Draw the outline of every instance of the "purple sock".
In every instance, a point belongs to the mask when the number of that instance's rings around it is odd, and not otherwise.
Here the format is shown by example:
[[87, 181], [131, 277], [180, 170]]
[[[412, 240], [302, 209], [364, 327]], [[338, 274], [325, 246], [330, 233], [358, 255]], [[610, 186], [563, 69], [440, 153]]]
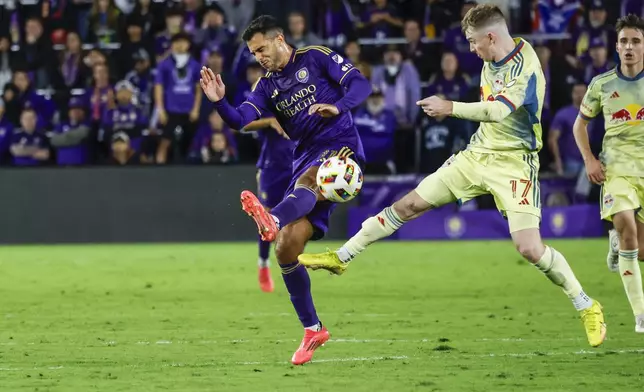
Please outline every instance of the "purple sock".
[[290, 299], [301, 322], [304, 327], [310, 327], [318, 324], [319, 320], [314, 306], [310, 289], [311, 285], [310, 279], [307, 271], [305, 267], [296, 262], [290, 264], [280, 265], [285, 284], [290, 295]]
[[269, 257], [271, 244], [270, 242], [262, 241], [260, 236], [259, 243], [259, 258], [263, 260], [267, 260]]
[[279, 220], [279, 227], [282, 228], [291, 223], [305, 216], [314, 209], [317, 199], [317, 195], [309, 189], [304, 187], [297, 188], [279, 203], [276, 207], [271, 210], [271, 214]]

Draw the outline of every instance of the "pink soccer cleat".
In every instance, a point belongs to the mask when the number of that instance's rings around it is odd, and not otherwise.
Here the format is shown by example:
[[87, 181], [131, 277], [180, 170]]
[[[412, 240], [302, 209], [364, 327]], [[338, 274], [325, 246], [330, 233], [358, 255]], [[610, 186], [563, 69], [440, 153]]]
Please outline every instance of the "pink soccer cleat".
[[274, 282], [273, 282], [269, 267], [259, 267], [258, 279], [259, 281], [260, 289], [265, 292], [274, 292]]
[[308, 362], [312, 359], [315, 350], [329, 340], [330, 334], [328, 330], [323, 326], [320, 331], [313, 331], [305, 328], [305, 334], [299, 347], [293, 355], [291, 362], [295, 365], [301, 365]]
[[271, 215], [264, 208], [257, 197], [251, 191], [244, 190], [240, 196], [243, 211], [247, 213], [255, 222], [258, 228], [258, 231], [263, 241], [271, 242], [275, 240], [278, 232], [277, 224]]

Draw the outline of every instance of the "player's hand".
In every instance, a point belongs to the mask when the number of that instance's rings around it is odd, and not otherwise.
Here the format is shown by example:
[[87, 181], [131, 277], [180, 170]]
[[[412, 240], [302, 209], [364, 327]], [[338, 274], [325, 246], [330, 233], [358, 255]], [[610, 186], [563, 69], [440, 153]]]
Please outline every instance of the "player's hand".
[[199, 118], [199, 109], [198, 108], [191, 110], [191, 112], [189, 114], [189, 120], [192, 122], [196, 122]]
[[272, 118], [270, 121], [270, 127], [278, 133], [278, 134], [286, 139], [290, 140], [290, 138], [286, 133], [279, 123], [276, 118]]
[[327, 118], [334, 117], [340, 113], [339, 109], [335, 105], [329, 104], [315, 104], [310, 107], [308, 111], [309, 115], [318, 114], [322, 117]]
[[599, 160], [593, 157], [585, 163], [586, 172], [589, 180], [595, 184], [601, 185], [605, 180], [605, 168]]
[[168, 120], [168, 116], [166, 111], [163, 109], [159, 109], [158, 112], [158, 122], [162, 125], [166, 125]]
[[202, 67], [200, 74], [201, 74], [200, 84], [205, 95], [211, 102], [215, 102], [219, 101], [225, 97], [225, 86], [220, 74], [215, 75], [213, 71], [210, 68]]
[[424, 112], [428, 115], [432, 117], [449, 116], [452, 114], [453, 106], [453, 102], [441, 98], [437, 96], [430, 96], [432, 97], [425, 98], [417, 102], [416, 104], [421, 107]]

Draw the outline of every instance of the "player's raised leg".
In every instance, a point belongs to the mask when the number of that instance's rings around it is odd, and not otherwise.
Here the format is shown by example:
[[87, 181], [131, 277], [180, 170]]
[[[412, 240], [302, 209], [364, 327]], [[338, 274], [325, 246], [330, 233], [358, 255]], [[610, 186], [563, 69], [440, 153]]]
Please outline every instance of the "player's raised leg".
[[586, 294], [563, 255], [553, 248], [543, 244], [538, 228], [539, 224], [539, 217], [531, 214], [519, 212], [507, 212], [512, 239], [517, 249], [522, 256], [538, 268], [551, 282], [560, 287], [572, 302], [576, 310], [578, 310], [585, 328], [589, 344], [594, 347], [598, 346], [604, 341], [606, 334], [606, 327], [601, 305]]
[[313, 236], [314, 228], [305, 217], [282, 228], [278, 236], [275, 251], [292, 304], [305, 330], [303, 339], [299, 347], [292, 357], [292, 364], [300, 365], [311, 360], [315, 350], [329, 339], [330, 335], [327, 329], [323, 327], [317, 315], [311, 292], [311, 282], [306, 268], [298, 263], [297, 257], [303, 250], [308, 240]]
[[[616, 213], [612, 218], [615, 228], [619, 235], [619, 271], [625, 291], [631, 306], [636, 322], [636, 332], [644, 333], [644, 325], [639, 325], [644, 323], [644, 292], [642, 286], [642, 278], [638, 260], [638, 225], [635, 218], [635, 213], [632, 209]], [[644, 226], [640, 222], [639, 227]]]
[[319, 166], [312, 166], [307, 169], [299, 178], [292, 192], [288, 195], [276, 206], [269, 213], [264, 209], [259, 200], [251, 191], [243, 191], [241, 195], [242, 209], [255, 220], [262, 239], [269, 242], [274, 241], [280, 228], [292, 223], [305, 216], [312, 211], [318, 199], [317, 188], [315, 176]]
[[440, 178], [438, 172], [425, 178], [416, 189], [410, 192], [392, 205], [386, 208], [373, 217], [369, 218], [363, 222], [361, 230], [336, 251], [331, 251], [319, 254], [303, 254], [298, 257], [300, 263], [311, 269], [323, 269], [335, 274], [340, 275], [344, 273], [350, 261], [365, 250], [368, 245], [381, 239], [390, 236], [406, 222], [414, 219], [432, 209], [457, 200], [453, 194]]

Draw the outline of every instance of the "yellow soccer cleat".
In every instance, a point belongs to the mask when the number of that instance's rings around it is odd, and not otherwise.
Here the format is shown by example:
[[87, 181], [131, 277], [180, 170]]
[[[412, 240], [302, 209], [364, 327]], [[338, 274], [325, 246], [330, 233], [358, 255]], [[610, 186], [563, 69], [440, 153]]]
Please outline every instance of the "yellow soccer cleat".
[[335, 252], [331, 251], [326, 251], [328, 252], [317, 254], [302, 254], [298, 256], [298, 262], [306, 267], [314, 270], [321, 269], [327, 270], [333, 274], [340, 275], [344, 273], [348, 266], [348, 263], [343, 263]]
[[589, 344], [593, 347], [597, 347], [601, 345], [605, 339], [607, 330], [601, 304], [594, 299], [592, 306], [586, 309], [580, 311], [580, 316], [585, 328]]

